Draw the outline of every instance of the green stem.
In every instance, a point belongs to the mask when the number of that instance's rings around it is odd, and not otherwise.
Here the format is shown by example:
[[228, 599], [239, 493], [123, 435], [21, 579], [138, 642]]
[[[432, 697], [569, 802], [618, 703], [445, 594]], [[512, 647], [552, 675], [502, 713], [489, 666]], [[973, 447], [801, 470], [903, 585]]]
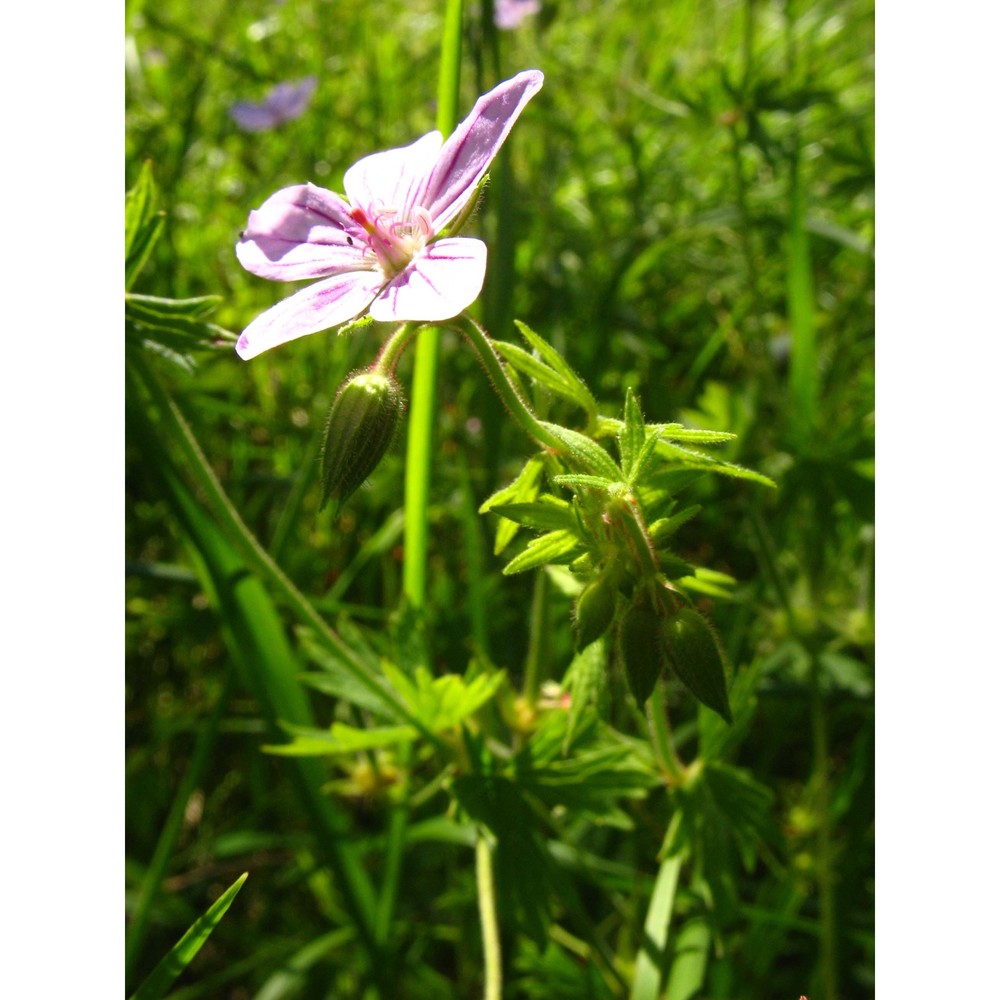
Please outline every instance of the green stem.
[[438, 95], [437, 128], [444, 137], [453, 132], [457, 123], [462, 44], [463, 0], [446, 0], [446, 5], [442, 37], [441, 58], [439, 68]]
[[410, 323], [402, 323], [394, 332], [383, 345], [373, 368], [375, 371], [386, 374], [394, 374], [400, 358], [402, 354], [414, 339], [421, 328]]
[[561, 453], [566, 447], [543, 426], [522, 398], [507, 374], [505, 365], [496, 352], [488, 335], [474, 320], [464, 314], [454, 321], [456, 329], [464, 335], [477, 354], [494, 388], [512, 416], [525, 433], [544, 446]]
[[[417, 610], [425, 607], [429, 527], [429, 500], [436, 404], [437, 374], [439, 363], [441, 331], [436, 328], [425, 328], [417, 344], [415, 365], [411, 385], [411, 398], [407, 444], [404, 513], [404, 565], [403, 576], [404, 594]], [[463, 0], [447, 0], [444, 20], [438, 90], [437, 129], [443, 135], [449, 135], [456, 126], [460, 77]]]
[[407, 442], [404, 507], [404, 556], [403, 579], [404, 593], [414, 608], [420, 610], [425, 607], [429, 530], [429, 502], [436, 408], [436, 389], [441, 333], [439, 328], [427, 327], [422, 329], [417, 345], [412, 380]]
[[483, 937], [485, 986], [484, 991], [484, 1000], [502, 1000], [502, 968], [499, 929], [497, 919], [492, 854], [489, 844], [484, 834], [480, 833], [477, 838], [476, 847], [476, 867], [479, 910]]
[[656, 757], [669, 783], [680, 786], [685, 781], [684, 768], [673, 747], [669, 728], [667, 709], [662, 680], [658, 680], [647, 704], [647, 717], [650, 729], [651, 741]]

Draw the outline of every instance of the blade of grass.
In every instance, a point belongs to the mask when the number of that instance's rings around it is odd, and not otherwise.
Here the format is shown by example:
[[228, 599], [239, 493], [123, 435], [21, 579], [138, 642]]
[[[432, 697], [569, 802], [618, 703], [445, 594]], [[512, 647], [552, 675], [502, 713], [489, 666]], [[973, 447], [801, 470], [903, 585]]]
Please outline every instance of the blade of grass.
[[131, 1000], [158, 1000], [165, 995], [174, 981], [198, 953], [205, 942], [227, 911], [248, 877], [248, 873], [243, 873], [189, 929], [153, 970], [149, 976], [132, 996]]
[[667, 941], [670, 916], [672, 911], [682, 858], [672, 855], [664, 860], [660, 868], [644, 926], [642, 946], [636, 962], [635, 973], [630, 1000], [658, 1000], [661, 988], [662, 964]]
[[230, 673], [210, 715], [202, 725], [187, 769], [176, 793], [156, 844], [153, 855], [145, 874], [126, 935], [125, 961], [126, 981], [130, 980], [133, 975], [149, 925], [150, 916], [182, 827], [186, 807], [191, 795], [195, 791], [205, 772], [215, 743], [219, 725], [232, 689], [232, 674]]
[[[661, 994], [664, 958], [668, 937], [669, 925], [674, 904], [680, 870], [684, 860], [683, 853], [668, 853], [662, 862], [657, 876], [644, 925], [642, 942], [637, 958], [630, 1000], [658, 1000]], [[675, 817], [667, 834], [666, 841], [669, 845], [674, 839], [680, 816], [679, 812]]]

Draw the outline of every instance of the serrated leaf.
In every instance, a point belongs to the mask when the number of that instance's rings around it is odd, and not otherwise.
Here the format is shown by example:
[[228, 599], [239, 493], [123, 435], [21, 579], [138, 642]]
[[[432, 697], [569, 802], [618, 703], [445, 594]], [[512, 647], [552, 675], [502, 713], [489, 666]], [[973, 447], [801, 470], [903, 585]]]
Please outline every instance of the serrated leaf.
[[469, 681], [456, 674], [446, 674], [436, 678], [423, 667], [417, 669], [412, 677], [408, 677], [390, 663], [383, 665], [387, 676], [407, 706], [426, 728], [433, 732], [439, 732], [459, 725], [492, 698], [505, 679], [505, 673], [501, 671], [480, 674]]
[[157, 191], [148, 160], [143, 166], [135, 186], [127, 193], [125, 201], [125, 289], [129, 290], [161, 233], [164, 223], [163, 213], [156, 209]]
[[724, 599], [732, 599], [732, 589], [737, 582], [732, 576], [703, 567], [694, 567], [693, 575], [681, 576], [675, 581], [686, 590]]
[[380, 697], [357, 681], [348, 664], [334, 655], [330, 648], [319, 641], [311, 631], [303, 628], [298, 630], [299, 640], [304, 653], [314, 663], [323, 669], [322, 673], [312, 672], [298, 675], [300, 680], [322, 693], [345, 700], [382, 718], [394, 718], [397, 722], [400, 716], [389, 711], [386, 705], [391, 704], [393, 696], [382, 674], [379, 657], [368, 647], [360, 633], [348, 620], [338, 624], [338, 632], [345, 644], [365, 666], [370, 677], [386, 690], [386, 697]]
[[550, 562], [568, 562], [571, 554], [580, 552], [581, 548], [578, 538], [574, 533], [563, 530], [556, 530], [531, 540], [525, 550], [509, 562], [503, 569], [503, 575], [510, 575], [538, 567]]
[[589, 472], [616, 481], [621, 481], [623, 477], [620, 469], [606, 451], [590, 437], [560, 425], [539, 421], [543, 427], [563, 444], [566, 456], [574, 463], [582, 467]]
[[618, 443], [622, 469], [627, 482], [632, 483], [634, 479], [634, 470], [637, 459], [646, 442], [646, 430], [640, 407], [630, 387], [626, 391], [626, 397], [624, 409], [624, 423], [618, 434]]
[[655, 436], [650, 435], [644, 442], [635, 459], [630, 476], [629, 485], [633, 486], [641, 482], [642, 477], [656, 453], [657, 440]]
[[774, 792], [756, 780], [748, 771], [717, 761], [707, 762], [702, 776], [717, 804], [728, 820], [728, 825], [740, 847], [744, 865], [749, 868], [759, 842], [776, 843], [781, 839], [778, 828], [771, 811], [774, 801]]
[[563, 382], [571, 396], [590, 416], [596, 415], [597, 403], [586, 384], [580, 379], [558, 351], [520, 320], [514, 320], [515, 324], [523, 337], [548, 365], [562, 376]]
[[577, 525], [577, 515], [569, 503], [549, 495], [543, 495], [533, 502], [502, 504], [496, 504], [491, 508], [493, 512], [518, 524], [543, 531], [562, 529], [573, 531]]
[[138, 315], [149, 318], [150, 322], [160, 319], [185, 318], [193, 321], [202, 319], [214, 311], [222, 300], [221, 296], [216, 295], [204, 296], [186, 299], [174, 299], [130, 293], [126, 293], [126, 303], [131, 305]]
[[551, 862], [543, 845], [534, 814], [520, 790], [514, 783], [500, 776], [471, 774], [457, 777], [452, 786], [456, 799], [470, 817], [490, 830], [497, 842], [494, 856], [497, 894], [501, 913], [515, 918], [521, 929], [540, 946], [544, 946], [551, 917], [549, 895]]

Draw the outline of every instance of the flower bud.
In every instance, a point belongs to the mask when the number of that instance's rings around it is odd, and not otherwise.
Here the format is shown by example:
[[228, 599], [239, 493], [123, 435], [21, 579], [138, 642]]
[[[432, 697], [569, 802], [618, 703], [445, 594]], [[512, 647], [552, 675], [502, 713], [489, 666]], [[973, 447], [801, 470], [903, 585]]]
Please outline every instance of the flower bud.
[[661, 634], [662, 617], [649, 607], [632, 604], [621, 619], [618, 634], [618, 650], [629, 687], [641, 708], [645, 703], [666, 666]]
[[618, 587], [606, 572], [597, 577], [586, 585], [578, 597], [575, 607], [575, 616], [577, 631], [576, 650], [582, 650], [605, 633], [613, 621], [616, 605]]
[[340, 507], [360, 486], [375, 469], [391, 443], [401, 420], [404, 404], [402, 390], [390, 374], [369, 370], [350, 376], [339, 390], [328, 415], [322, 458], [324, 501], [331, 499]]
[[665, 619], [662, 626], [662, 644], [670, 666], [688, 690], [702, 703], [715, 711], [731, 724], [732, 715], [728, 697], [726, 677], [722, 654], [713, 630], [704, 617], [692, 608], [684, 608]]

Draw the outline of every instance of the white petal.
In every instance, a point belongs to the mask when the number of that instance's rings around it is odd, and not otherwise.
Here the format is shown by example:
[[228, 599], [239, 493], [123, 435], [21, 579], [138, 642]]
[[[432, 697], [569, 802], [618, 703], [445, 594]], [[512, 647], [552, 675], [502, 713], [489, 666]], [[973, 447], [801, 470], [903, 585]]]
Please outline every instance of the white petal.
[[481, 290], [485, 276], [487, 251], [486, 245], [480, 239], [452, 238], [433, 242], [401, 273], [391, 280], [371, 305], [370, 313], [377, 321], [437, 321], [454, 317], [474, 301]]

